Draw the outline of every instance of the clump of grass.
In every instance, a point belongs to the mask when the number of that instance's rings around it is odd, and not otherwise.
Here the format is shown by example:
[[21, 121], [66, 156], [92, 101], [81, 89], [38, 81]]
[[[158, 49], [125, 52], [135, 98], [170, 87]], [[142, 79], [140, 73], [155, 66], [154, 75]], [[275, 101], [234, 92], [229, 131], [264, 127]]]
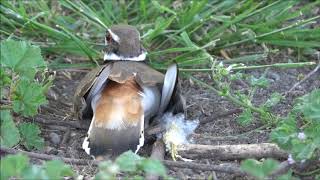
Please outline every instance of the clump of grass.
[[[241, 58], [250, 65], [254, 65], [258, 62], [250, 61], [251, 56], [269, 55], [272, 51], [273, 45], [280, 47], [289, 47], [294, 49], [311, 50], [320, 46], [316, 39], [320, 38], [319, 30], [313, 27], [316, 21], [320, 16], [312, 14], [310, 8], [319, 4], [320, 2], [302, 3], [298, 1], [236, 1], [232, 0], [222, 1], [209, 1], [205, 0], [184, 2], [167, 0], [163, 1], [106, 1], [102, 0], [92, 1], [81, 0], [75, 1], [66, 0], [54, 1], [43, 0], [19, 1], [9, 1], [3, 0], [0, 5], [1, 15], [1, 38], [25, 39], [40, 45], [46, 54], [54, 54], [59, 60], [59, 56], [68, 55], [82, 56], [93, 61], [100, 60], [102, 45], [105, 30], [113, 24], [126, 23], [137, 26], [142, 33], [144, 44], [150, 52], [149, 57], [150, 63], [155, 67], [161, 69], [171, 62], [176, 61], [181, 68], [193, 69], [201, 67], [211, 67], [213, 61], [223, 59], [220, 54], [220, 50], [232, 50], [232, 58]], [[239, 56], [239, 50], [234, 49], [252, 45], [265, 48], [254, 54]]]

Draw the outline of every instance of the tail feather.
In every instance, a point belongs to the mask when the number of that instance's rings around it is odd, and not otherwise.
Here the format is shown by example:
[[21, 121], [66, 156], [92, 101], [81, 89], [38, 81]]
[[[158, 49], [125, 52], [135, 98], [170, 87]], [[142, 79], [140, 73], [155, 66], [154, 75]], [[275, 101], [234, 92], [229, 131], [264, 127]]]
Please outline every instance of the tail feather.
[[89, 154], [95, 156], [107, 154], [117, 155], [130, 149], [137, 152], [144, 142], [144, 137], [143, 133], [144, 125], [144, 114], [141, 100], [140, 89], [134, 79], [132, 79], [122, 84], [117, 83], [112, 81], [103, 89], [101, 93], [94, 96], [91, 102], [94, 114], [88, 131], [88, 137], [86, 137], [83, 143], [83, 149]]
[[109, 154], [114, 155], [118, 155], [128, 150], [132, 150], [137, 152], [142, 145], [143, 147], [144, 139], [143, 132], [141, 132], [141, 127], [143, 127], [143, 121], [135, 126], [131, 126], [120, 129], [122, 130], [114, 129], [108, 129], [101, 127], [94, 126], [95, 122], [94, 118], [88, 132], [88, 137], [86, 137], [83, 143], [83, 148], [87, 154], [95, 156]]

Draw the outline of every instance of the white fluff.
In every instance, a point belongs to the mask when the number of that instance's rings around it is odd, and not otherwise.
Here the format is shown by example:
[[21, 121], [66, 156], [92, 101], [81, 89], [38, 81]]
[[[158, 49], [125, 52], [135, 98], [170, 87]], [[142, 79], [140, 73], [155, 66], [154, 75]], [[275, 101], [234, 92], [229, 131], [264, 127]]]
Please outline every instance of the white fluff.
[[165, 124], [166, 129], [165, 134], [164, 134], [167, 147], [169, 149], [168, 145], [171, 144], [179, 145], [188, 144], [189, 142], [187, 138], [190, 134], [192, 134], [199, 124], [199, 120], [186, 120], [184, 115], [180, 113], [180, 114], [173, 115], [172, 113], [165, 113], [162, 118], [162, 119]]
[[144, 144], [144, 117], [142, 114], [141, 119], [140, 134], [141, 137], [139, 139], [139, 145], [138, 143], [137, 148], [135, 152], [136, 154], [139, 150]]
[[120, 55], [120, 56], [114, 53], [105, 53], [104, 56], [104, 61], [111, 60], [122, 60], [137, 61], [142, 61], [146, 59], [147, 52], [142, 52], [139, 56], [133, 57], [124, 57]]

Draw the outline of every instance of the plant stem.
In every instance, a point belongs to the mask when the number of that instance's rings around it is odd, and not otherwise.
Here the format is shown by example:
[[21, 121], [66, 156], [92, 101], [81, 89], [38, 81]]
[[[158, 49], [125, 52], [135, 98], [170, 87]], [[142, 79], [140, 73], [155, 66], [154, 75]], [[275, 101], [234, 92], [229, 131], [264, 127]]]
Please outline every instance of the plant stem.
[[288, 30], [302, 25], [306, 24], [319, 18], [320, 18], [320, 16], [314, 16], [316, 17], [309, 18], [309, 19], [298, 22], [285, 27], [269, 32], [256, 36], [253, 38], [248, 38], [238, 41], [228, 44], [224, 45], [224, 46], [217, 47], [214, 49], [221, 49], [237, 45], [247, 42], [251, 41], [255, 41], [261, 38], [271, 35]]
[[10, 110], [14, 107], [11, 105], [1, 105], [0, 108], [2, 110]]
[[[224, 96], [227, 98], [231, 101], [240, 106], [244, 107], [249, 108], [253, 111], [258, 113], [261, 114], [265, 113], [264, 111], [251, 105], [244, 103], [239, 100], [233, 96], [229, 93], [228, 93]], [[204, 82], [190, 75], [186, 74], [184, 74], [199, 84], [205, 87], [206, 87], [211, 90], [218, 94], [221, 94], [221, 92], [222, 91], [218, 90], [212, 86], [211, 86]]]
[[[232, 70], [244, 70], [257, 69], [270, 67], [283, 68], [295, 68], [299, 67], [312, 66], [316, 65], [316, 62], [303, 62], [301, 63], [278, 63], [266, 65], [262, 65], [248, 66], [237, 67], [233, 67]], [[179, 71], [184, 72], [210, 72], [213, 70], [211, 69], [189, 69], [179, 68]]]

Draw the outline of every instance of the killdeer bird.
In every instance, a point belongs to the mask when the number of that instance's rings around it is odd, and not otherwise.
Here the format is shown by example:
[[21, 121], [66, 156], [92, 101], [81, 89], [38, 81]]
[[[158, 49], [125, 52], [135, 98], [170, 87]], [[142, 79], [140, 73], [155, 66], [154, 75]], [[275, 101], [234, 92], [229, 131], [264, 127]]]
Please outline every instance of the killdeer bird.
[[148, 127], [153, 118], [161, 116], [165, 112], [179, 113], [184, 111], [184, 100], [179, 92], [178, 79], [178, 70], [176, 64], [169, 66], [165, 75], [151, 68], [144, 62], [147, 54], [140, 41], [140, 35], [136, 28], [128, 25], [116, 25], [107, 30], [105, 40], [106, 47], [104, 57], [104, 64], [88, 73], [80, 83], [75, 93], [74, 106], [80, 120], [80, 122], [89, 126], [88, 131], [82, 146], [86, 153], [95, 157], [99, 156], [103, 156], [107, 154], [116, 155], [128, 150], [136, 152], [144, 145], [144, 129]]

